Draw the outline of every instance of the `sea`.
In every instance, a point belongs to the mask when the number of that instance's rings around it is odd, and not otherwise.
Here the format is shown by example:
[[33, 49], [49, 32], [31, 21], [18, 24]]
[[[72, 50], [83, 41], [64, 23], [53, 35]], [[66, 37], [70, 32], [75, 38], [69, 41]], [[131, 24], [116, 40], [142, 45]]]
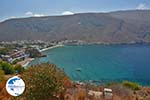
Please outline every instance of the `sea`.
[[142, 85], [149, 86], [150, 86], [150, 44], [142, 44], [122, 45], [96, 45], [92, 44], [94, 45], [66, 45], [62, 47], [55, 48], [42, 52], [47, 55], [47, 57], [39, 58], [37, 58], [28, 65], [33, 65], [43, 63], [52, 63], [56, 64], [59, 68], [65, 71], [65, 72], [72, 80], [77, 81], [81, 81], [86, 82], [90, 81], [102, 84], [109, 82], [120, 82], [125, 80], [130, 81], [137, 82]]

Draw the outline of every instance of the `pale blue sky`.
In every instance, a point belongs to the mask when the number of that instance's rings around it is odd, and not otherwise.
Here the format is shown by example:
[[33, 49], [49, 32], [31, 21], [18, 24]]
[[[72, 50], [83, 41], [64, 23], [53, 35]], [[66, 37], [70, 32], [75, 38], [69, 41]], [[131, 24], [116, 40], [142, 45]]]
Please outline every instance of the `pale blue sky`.
[[[107, 12], [120, 10], [124, 10], [141, 9], [149, 9], [150, 7], [150, 0], [0, 0], [0, 20], [2, 20], [15, 17], [26, 17], [33, 16], [37, 17], [47, 15], [47, 16], [52, 15], [61, 15], [62, 13], [65, 14], [77, 13], [94, 12]], [[64, 12], [66, 13], [63, 13]]]

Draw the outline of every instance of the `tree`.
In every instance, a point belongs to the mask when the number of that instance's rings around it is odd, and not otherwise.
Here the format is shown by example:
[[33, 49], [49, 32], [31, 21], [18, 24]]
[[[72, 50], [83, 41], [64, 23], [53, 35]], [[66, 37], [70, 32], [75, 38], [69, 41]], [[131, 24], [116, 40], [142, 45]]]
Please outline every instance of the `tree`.
[[56, 65], [52, 64], [43, 63], [45, 64], [43, 64], [32, 66], [28, 69], [22, 74], [22, 77], [26, 84], [26, 89], [25, 93], [20, 97], [23, 98], [26, 100], [56, 100], [58, 96], [60, 96], [63, 91], [65, 90], [64, 87], [64, 81], [65, 81], [67, 76], [66, 75], [63, 71], [57, 68]]
[[14, 67], [15, 71], [17, 71], [19, 74], [23, 72], [24, 71], [25, 71], [24, 67], [23, 67], [19, 64]]
[[15, 73], [15, 71], [13, 65], [10, 64], [6, 62], [2, 61], [0, 61], [0, 69], [4, 71], [6, 75], [7, 74], [11, 74]]

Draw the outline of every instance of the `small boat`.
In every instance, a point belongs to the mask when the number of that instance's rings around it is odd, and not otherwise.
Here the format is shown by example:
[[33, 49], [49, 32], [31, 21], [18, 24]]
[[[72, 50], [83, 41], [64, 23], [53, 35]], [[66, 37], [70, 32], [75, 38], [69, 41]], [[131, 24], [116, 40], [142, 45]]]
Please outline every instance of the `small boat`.
[[76, 68], [76, 71], [81, 71], [83, 69], [80, 68]]

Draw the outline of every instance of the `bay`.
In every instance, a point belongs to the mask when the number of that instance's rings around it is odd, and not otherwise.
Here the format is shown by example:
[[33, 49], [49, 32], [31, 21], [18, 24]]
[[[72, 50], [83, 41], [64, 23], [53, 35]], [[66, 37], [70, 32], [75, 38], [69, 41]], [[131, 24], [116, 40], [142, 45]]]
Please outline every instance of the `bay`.
[[47, 55], [47, 57], [41, 58], [37, 58], [29, 64], [32, 65], [39, 64], [45, 62], [53, 63], [57, 65], [59, 68], [63, 69], [72, 80], [79, 81], [86, 81], [91, 80], [104, 83], [106, 82], [127, 80], [137, 82], [143, 85], [150, 85], [150, 45], [144, 44], [136, 44], [132, 45], [67, 45], [63, 47], [56, 48], [45, 51], [43, 53]]

